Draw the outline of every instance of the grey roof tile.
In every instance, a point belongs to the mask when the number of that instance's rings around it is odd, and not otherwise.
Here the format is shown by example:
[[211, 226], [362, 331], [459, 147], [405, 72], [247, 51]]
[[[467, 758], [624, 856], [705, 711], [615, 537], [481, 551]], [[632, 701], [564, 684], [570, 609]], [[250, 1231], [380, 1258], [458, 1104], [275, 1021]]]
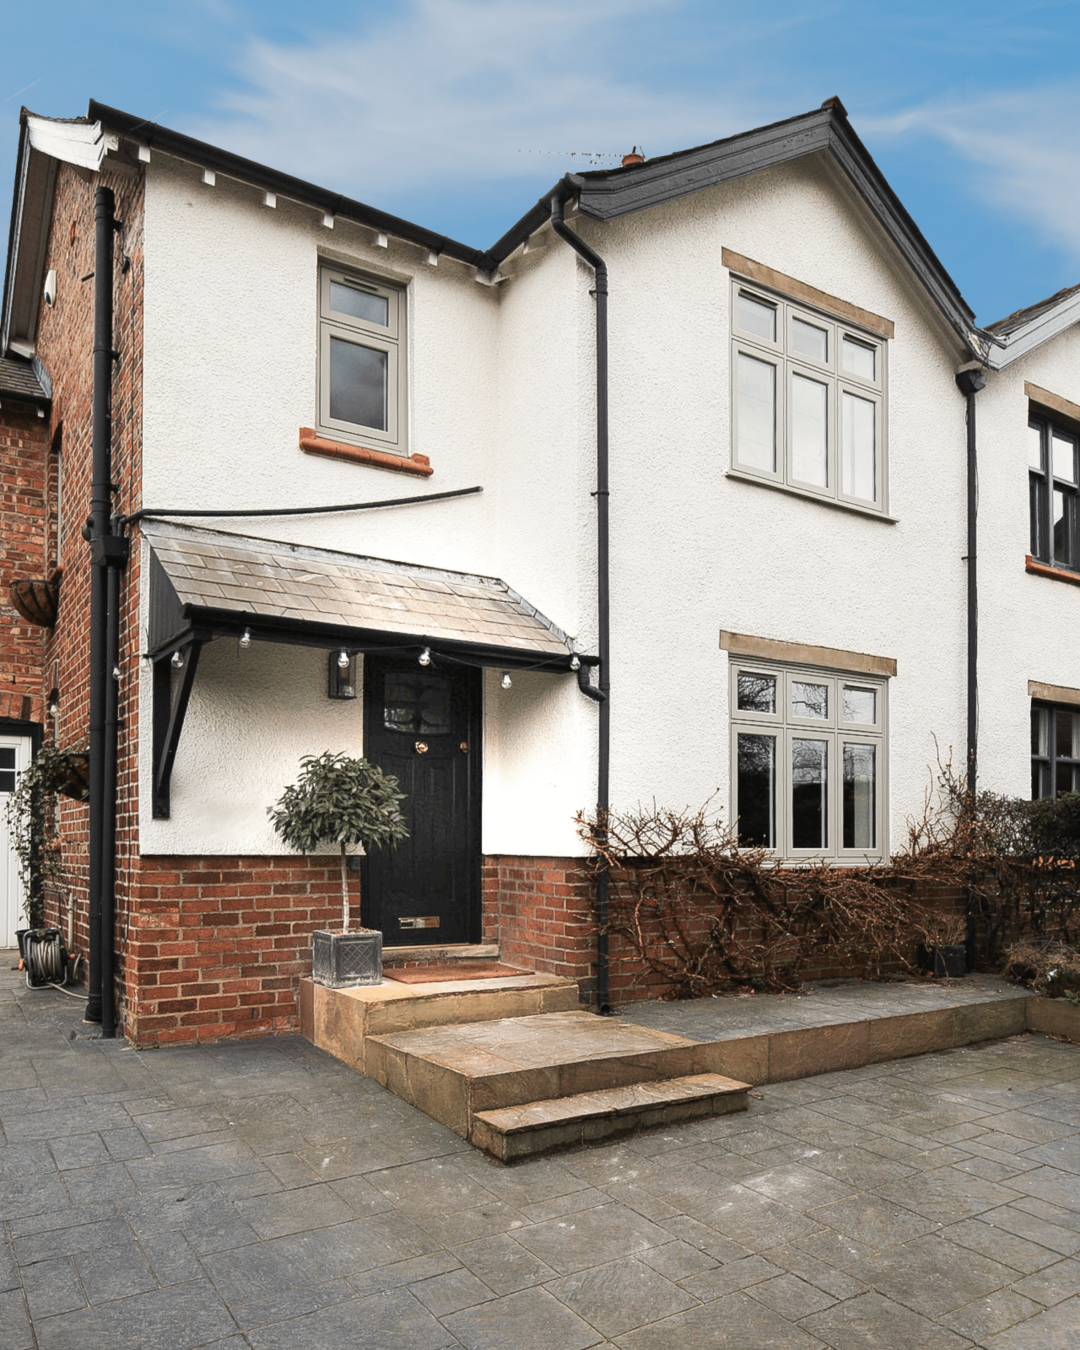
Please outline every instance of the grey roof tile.
[[462, 576], [426, 568], [252, 539], [243, 536], [147, 521], [142, 528], [184, 604], [209, 608], [237, 608], [240, 612], [427, 638], [477, 643], [545, 656], [565, 656], [570, 648], [562, 633], [498, 579]]

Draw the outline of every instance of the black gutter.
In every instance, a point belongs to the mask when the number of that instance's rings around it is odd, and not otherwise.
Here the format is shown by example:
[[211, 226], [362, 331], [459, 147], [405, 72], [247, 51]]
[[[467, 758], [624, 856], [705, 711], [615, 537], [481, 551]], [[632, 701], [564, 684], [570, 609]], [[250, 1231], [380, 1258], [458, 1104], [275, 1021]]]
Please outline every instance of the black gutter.
[[289, 175], [106, 105], [90, 99], [87, 115], [89, 122], [100, 122], [110, 130], [197, 165], [314, 207], [330, 215], [337, 215], [488, 272], [492, 264], [486, 253], [363, 203]]
[[966, 784], [968, 793], [973, 797], [976, 791], [978, 759], [978, 597], [977, 552], [978, 475], [976, 421], [976, 394], [986, 386], [987, 378], [984, 370], [973, 368], [958, 372], [955, 383], [966, 400], [967, 456], [967, 753]]
[[143, 653], [155, 662], [190, 644], [193, 629], [210, 630], [212, 636], [240, 636], [246, 629], [253, 641], [357, 652], [417, 652], [427, 648], [435, 659], [443, 656], [450, 661], [496, 668], [563, 673], [576, 671], [580, 685], [583, 670], [599, 665], [599, 657], [583, 653], [548, 654], [530, 649], [502, 647], [419, 633], [400, 633], [321, 623], [309, 620], [184, 604], [181, 615], [184, 625]]
[[127, 559], [127, 540], [113, 533], [111, 518], [111, 389], [114, 359], [113, 322], [114, 234], [120, 224], [115, 218], [115, 198], [111, 189], [99, 186], [95, 192], [95, 282], [94, 305], [91, 513], [86, 533], [91, 549], [89, 748], [89, 913], [88, 1000], [84, 1020], [101, 1023], [103, 1038], [115, 1037], [114, 945], [115, 941], [115, 852], [117, 736], [118, 732], [116, 667], [119, 657], [119, 569]]
[[[550, 199], [550, 218], [553, 230], [594, 270], [596, 314], [596, 467], [597, 547], [598, 689], [588, 696], [599, 702], [597, 817], [598, 841], [605, 843], [607, 818], [610, 807], [610, 581], [609, 550], [609, 406], [608, 357], [608, 273], [605, 261], [564, 223], [564, 200], [574, 189], [568, 177]], [[611, 1013], [609, 985], [609, 921], [610, 877], [602, 857], [596, 873], [597, 899], [597, 1012], [603, 1016]], [[586, 682], [579, 670], [579, 683], [584, 690]]]

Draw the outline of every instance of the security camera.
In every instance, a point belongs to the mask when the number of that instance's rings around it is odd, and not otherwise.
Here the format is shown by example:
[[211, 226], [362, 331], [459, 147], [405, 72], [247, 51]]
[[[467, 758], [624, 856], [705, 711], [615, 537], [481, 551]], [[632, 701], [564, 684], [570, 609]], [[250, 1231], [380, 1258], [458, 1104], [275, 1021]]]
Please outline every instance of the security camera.
[[44, 299], [46, 304], [52, 308], [55, 304], [56, 300], [57, 274], [55, 269], [50, 269], [47, 273], [44, 285]]

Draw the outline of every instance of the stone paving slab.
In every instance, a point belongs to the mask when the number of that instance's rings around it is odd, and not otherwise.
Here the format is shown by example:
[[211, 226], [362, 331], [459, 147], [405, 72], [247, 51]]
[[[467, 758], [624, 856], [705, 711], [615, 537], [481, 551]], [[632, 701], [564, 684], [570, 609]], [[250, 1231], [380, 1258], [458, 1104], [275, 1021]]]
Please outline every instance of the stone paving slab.
[[[52, 990], [28, 991], [0, 957], [0, 1346], [19, 1350], [239, 1347], [466, 1347], [470, 1350], [653, 1350], [972, 1350], [1069, 1350], [1080, 1345], [1080, 1047], [1033, 1033], [759, 1087], [744, 1114], [706, 1119], [502, 1168], [389, 1092], [298, 1037], [134, 1053], [124, 1042], [101, 1043], [80, 1021], [82, 1003]], [[716, 1001], [640, 1007], [641, 1025], [692, 1039], [716, 1026]], [[866, 986], [836, 994], [846, 1011], [898, 996]], [[791, 1023], [805, 1027], [803, 1000], [780, 1000]]]

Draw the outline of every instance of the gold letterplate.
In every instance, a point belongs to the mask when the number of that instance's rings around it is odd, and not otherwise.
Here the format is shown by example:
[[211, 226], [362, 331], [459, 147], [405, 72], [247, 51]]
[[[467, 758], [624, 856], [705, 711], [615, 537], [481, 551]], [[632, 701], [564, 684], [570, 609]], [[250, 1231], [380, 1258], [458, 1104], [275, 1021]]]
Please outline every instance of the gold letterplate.
[[418, 917], [399, 917], [399, 926], [404, 929], [415, 929], [436, 928], [440, 927], [440, 916], [422, 916]]

